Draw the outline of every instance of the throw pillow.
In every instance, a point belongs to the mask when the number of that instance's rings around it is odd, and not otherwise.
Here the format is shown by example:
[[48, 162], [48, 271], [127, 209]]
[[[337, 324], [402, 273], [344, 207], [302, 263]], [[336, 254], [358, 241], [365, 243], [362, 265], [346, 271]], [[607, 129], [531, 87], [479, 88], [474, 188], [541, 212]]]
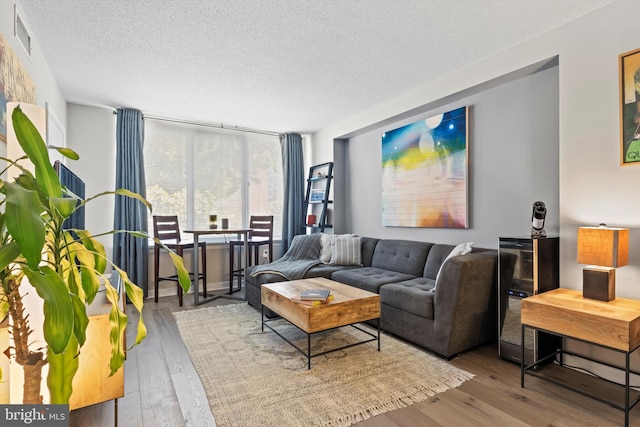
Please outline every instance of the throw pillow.
[[438, 286], [440, 274], [446, 262], [451, 258], [455, 256], [465, 255], [471, 252], [472, 248], [473, 242], [468, 242], [466, 243], [462, 243], [453, 248], [452, 250], [442, 263], [436, 277], [435, 284], [434, 288], [431, 290], [435, 292]]
[[354, 235], [334, 235], [331, 244], [331, 259], [329, 263], [331, 265], [361, 265], [361, 237]]
[[331, 244], [333, 235], [331, 234], [321, 233], [321, 248], [320, 261], [325, 264], [329, 264], [331, 257]]

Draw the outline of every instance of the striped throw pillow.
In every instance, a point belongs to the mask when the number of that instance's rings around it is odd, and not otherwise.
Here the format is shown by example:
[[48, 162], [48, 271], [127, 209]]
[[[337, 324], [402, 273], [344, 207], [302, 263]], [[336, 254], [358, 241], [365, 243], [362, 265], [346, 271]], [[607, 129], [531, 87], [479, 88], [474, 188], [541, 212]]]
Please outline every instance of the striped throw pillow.
[[359, 236], [351, 235], [334, 235], [331, 244], [331, 259], [329, 263], [331, 265], [361, 265], [361, 239]]

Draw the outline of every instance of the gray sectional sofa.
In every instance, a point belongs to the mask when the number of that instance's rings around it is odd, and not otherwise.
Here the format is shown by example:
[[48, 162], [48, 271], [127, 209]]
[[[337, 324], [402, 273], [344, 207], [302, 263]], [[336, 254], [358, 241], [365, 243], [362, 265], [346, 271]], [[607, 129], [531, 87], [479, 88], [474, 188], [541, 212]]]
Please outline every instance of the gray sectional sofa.
[[[247, 302], [256, 309], [261, 310], [260, 289], [261, 284], [300, 278], [323, 277], [380, 294], [381, 310], [380, 326], [383, 330], [421, 346], [442, 357], [449, 359], [468, 349], [496, 338], [498, 254], [496, 250], [475, 248], [468, 254], [446, 258], [455, 246], [414, 241], [361, 237], [361, 266], [328, 265], [318, 262], [308, 261], [305, 271], [298, 274], [302, 277], [286, 277], [275, 272], [279, 266], [287, 264], [276, 261], [269, 266], [254, 266], [249, 268], [246, 289]], [[304, 240], [312, 250], [310, 258], [315, 256], [315, 245], [321, 245], [320, 238], [311, 236], [296, 236]], [[438, 286], [434, 291], [438, 274]]]

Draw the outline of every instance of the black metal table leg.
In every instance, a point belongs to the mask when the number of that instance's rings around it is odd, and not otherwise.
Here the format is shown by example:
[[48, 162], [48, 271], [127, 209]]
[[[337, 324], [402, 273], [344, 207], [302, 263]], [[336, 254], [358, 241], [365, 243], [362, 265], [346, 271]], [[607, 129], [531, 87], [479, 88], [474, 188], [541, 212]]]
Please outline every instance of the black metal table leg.
[[311, 334], [307, 333], [307, 352], [308, 366], [308, 370], [310, 370], [311, 366]]
[[525, 326], [523, 323], [521, 326], [521, 388], [524, 388], [525, 366]]
[[625, 415], [625, 427], [628, 427], [629, 423], [629, 415], [630, 407], [629, 409], [630, 401], [630, 387], [629, 383], [630, 379], [630, 353], [626, 351], [625, 364], [625, 405], [624, 409]]

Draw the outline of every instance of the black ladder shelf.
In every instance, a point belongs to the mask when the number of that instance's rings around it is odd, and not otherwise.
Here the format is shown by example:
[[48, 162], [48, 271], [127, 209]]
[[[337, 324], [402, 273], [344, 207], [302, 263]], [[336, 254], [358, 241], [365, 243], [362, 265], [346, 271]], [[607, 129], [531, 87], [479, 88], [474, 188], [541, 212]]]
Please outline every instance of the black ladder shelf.
[[[333, 162], [327, 162], [310, 167], [304, 204], [304, 222], [305, 234], [310, 234], [318, 232], [324, 232], [326, 228], [330, 228], [333, 226], [328, 223], [328, 214], [327, 216], [328, 205], [334, 202], [329, 198], [331, 182], [333, 178]], [[310, 223], [309, 218], [314, 219], [314, 215], [316, 220]]]

